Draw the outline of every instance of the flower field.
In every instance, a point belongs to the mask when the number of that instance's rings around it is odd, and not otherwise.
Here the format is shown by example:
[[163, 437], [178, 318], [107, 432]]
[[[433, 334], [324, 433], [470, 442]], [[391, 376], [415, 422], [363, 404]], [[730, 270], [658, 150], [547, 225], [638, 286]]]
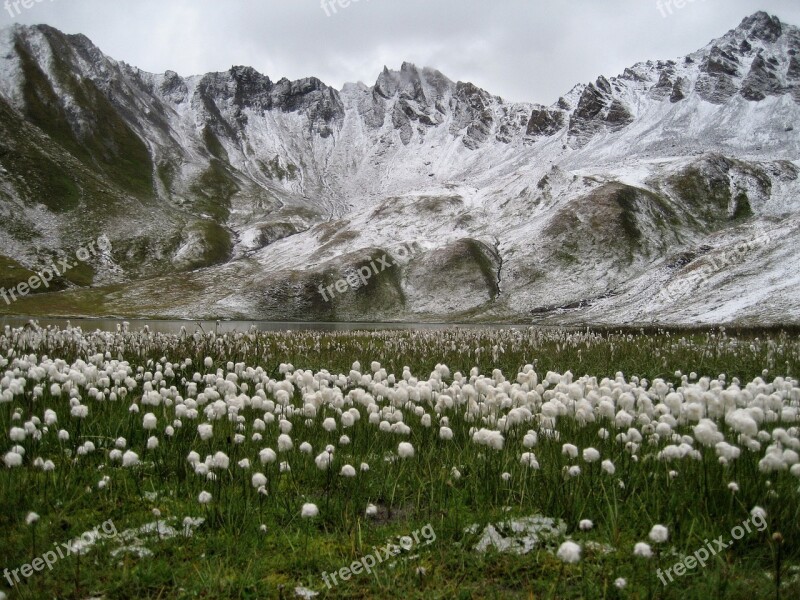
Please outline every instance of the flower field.
[[0, 591], [12, 598], [800, 598], [800, 383], [800, 339], [783, 332], [490, 330], [326, 332], [160, 334], [120, 325], [115, 333], [41, 327], [35, 324], [0, 332], [0, 456]]

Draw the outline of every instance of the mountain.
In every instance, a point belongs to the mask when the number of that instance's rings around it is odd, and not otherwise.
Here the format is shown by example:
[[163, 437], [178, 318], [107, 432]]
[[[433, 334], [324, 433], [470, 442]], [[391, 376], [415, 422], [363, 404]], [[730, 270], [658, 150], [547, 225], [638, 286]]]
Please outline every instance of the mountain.
[[[338, 91], [315, 78], [275, 81], [247, 66], [195, 77], [147, 73], [105, 55], [83, 35], [65, 35], [50, 26], [14, 27], [0, 31], [0, 286], [11, 287], [58, 256], [71, 255], [89, 241], [105, 234], [113, 247], [55, 280], [49, 290], [0, 307], [3, 313], [312, 320], [513, 321], [544, 323], [783, 323], [800, 321], [797, 262], [800, 258], [800, 130], [800, 30], [760, 11], [705, 47], [680, 59], [641, 62], [615, 76], [576, 86], [551, 106], [508, 102], [467, 82], [454, 82], [436, 70], [406, 63], [397, 71], [384, 68], [374, 85], [348, 84]], [[336, 289], [336, 282], [374, 263], [367, 285]]]

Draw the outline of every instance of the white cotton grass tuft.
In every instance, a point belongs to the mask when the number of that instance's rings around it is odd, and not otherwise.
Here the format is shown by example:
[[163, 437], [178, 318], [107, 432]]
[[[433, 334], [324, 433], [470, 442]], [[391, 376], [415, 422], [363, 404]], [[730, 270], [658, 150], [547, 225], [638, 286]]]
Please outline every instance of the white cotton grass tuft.
[[122, 463], [123, 467], [133, 467], [139, 464], [139, 456], [135, 452], [128, 450], [122, 456]]
[[36, 512], [31, 511], [27, 515], [25, 521], [28, 526], [32, 525], [39, 521], [40, 517]]
[[152, 413], [146, 413], [143, 418], [143, 428], [148, 431], [156, 429], [157, 425], [157, 417]]
[[616, 579], [615, 578], [614, 585], [615, 587], [620, 590], [624, 589], [627, 585], [627, 580], [624, 578], [620, 577]]
[[324, 451], [315, 458], [315, 462], [316, 466], [319, 470], [324, 471], [328, 469], [332, 461], [332, 453]]
[[369, 503], [371, 504], [368, 504], [365, 510], [365, 515], [368, 517], [373, 517], [377, 516], [378, 512], [378, 507], [373, 504]]
[[653, 555], [652, 549], [650, 545], [644, 542], [640, 542], [635, 544], [633, 553], [635, 556], [650, 559]]
[[566, 443], [562, 447], [562, 454], [572, 459], [577, 458], [578, 454], [578, 449], [575, 445]]
[[277, 461], [277, 455], [273, 449], [269, 448], [264, 448], [259, 453], [259, 458], [262, 465], [271, 464]]
[[288, 434], [282, 434], [278, 436], [277, 444], [279, 452], [286, 452], [292, 450], [293, 446], [293, 442], [291, 438]]
[[665, 543], [668, 539], [668, 530], [665, 526], [657, 524], [653, 526], [648, 536], [651, 541], [657, 544]]
[[224, 453], [219, 451], [214, 454], [212, 461], [213, 467], [222, 470], [228, 470], [230, 463], [230, 458]]
[[16, 452], [11, 451], [4, 454], [4, 462], [7, 467], [10, 468], [20, 467], [23, 463], [23, 459], [22, 455]]
[[589, 531], [593, 529], [594, 525], [592, 521], [588, 519], [584, 519], [579, 522], [579, 529], [582, 531]]
[[306, 503], [302, 506], [301, 513], [301, 518], [308, 519], [317, 517], [319, 513], [319, 509], [315, 504], [311, 503]]
[[415, 453], [414, 449], [411, 443], [405, 442], [401, 442], [398, 447], [398, 456], [401, 458], [412, 458]]
[[207, 441], [213, 437], [213, 425], [206, 423], [202, 424], [199, 424], [197, 428], [199, 436], [203, 441]]
[[351, 478], [356, 476], [356, 471], [354, 467], [348, 464], [346, 464], [341, 468], [340, 475], [344, 477]]
[[581, 547], [577, 544], [571, 541], [565, 541], [559, 547], [556, 554], [561, 561], [568, 564], [574, 564], [580, 561], [581, 555]]
[[212, 500], [212, 496], [209, 492], [205, 491], [201, 491], [198, 497], [198, 502], [201, 504], [205, 505], [210, 504]]
[[593, 463], [599, 461], [601, 456], [599, 451], [594, 448], [587, 448], [583, 450], [583, 460], [588, 463]]

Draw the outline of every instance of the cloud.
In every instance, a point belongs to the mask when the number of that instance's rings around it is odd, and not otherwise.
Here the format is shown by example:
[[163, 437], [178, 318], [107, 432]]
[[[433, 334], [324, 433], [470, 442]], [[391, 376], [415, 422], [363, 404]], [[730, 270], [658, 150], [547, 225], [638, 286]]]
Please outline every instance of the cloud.
[[[37, 3], [13, 19], [5, 10], [0, 17], [0, 27], [13, 23], [47, 23], [69, 33], [85, 33], [107, 54], [148, 71], [161, 72], [170, 69], [185, 75], [228, 69], [233, 65], [250, 65], [276, 80], [284, 76], [293, 79], [313, 75], [338, 88], [348, 81], [374, 82], [384, 65], [398, 69], [404, 60], [436, 68], [454, 80], [470, 81], [510, 100], [551, 103], [577, 83], [591, 81], [601, 74], [612, 76], [639, 60], [675, 58], [696, 50], [737, 25], [743, 17], [763, 8], [762, 0], [688, 0], [685, 6], [664, 17], [655, 0], [558, 0], [352, 0], [349, 6], [327, 16], [318, 0], [141, 0], [123, 3], [104, 0], [55, 0]], [[788, 23], [800, 24], [800, 7], [795, 0], [771, 0], [769, 10]]]

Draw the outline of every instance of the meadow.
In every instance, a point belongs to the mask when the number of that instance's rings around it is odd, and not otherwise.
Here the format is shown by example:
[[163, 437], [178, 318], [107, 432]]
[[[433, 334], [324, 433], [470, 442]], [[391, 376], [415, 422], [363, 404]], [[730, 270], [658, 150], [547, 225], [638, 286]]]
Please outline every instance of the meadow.
[[177, 335], [132, 330], [122, 322], [115, 333], [29, 325], [0, 331], [0, 594], [12, 598], [748, 598], [800, 598], [800, 454], [800, 341], [794, 331], [660, 330], [452, 329], [440, 331], [242, 332], [219, 334], [188, 328]]

